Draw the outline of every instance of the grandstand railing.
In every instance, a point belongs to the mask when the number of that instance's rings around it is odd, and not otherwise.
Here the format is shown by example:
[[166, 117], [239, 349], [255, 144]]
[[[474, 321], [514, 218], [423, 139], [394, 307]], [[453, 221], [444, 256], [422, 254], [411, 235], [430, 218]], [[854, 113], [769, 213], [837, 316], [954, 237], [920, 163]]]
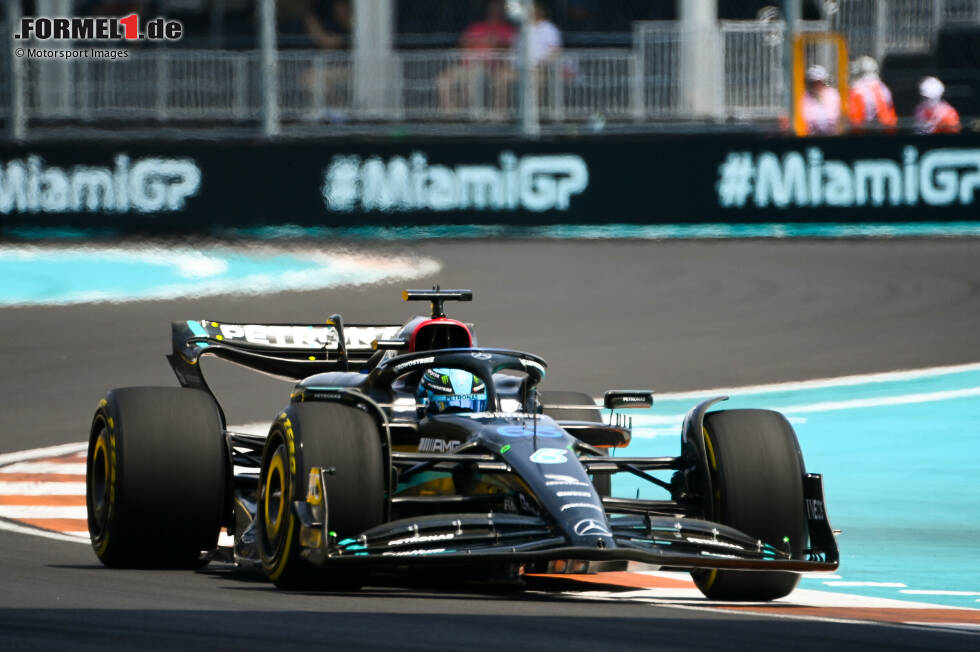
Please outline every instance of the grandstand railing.
[[980, 23], [980, 0], [833, 0], [825, 3], [831, 28], [844, 34], [847, 39], [849, 51], [853, 56], [870, 55], [880, 60], [888, 53], [920, 53], [929, 51], [934, 44], [937, 31], [942, 25], [952, 23]]
[[[35, 120], [182, 122], [186, 121], [241, 122], [259, 120], [261, 109], [258, 51], [168, 50], [133, 51], [127, 60], [76, 59], [69, 62], [53, 60], [25, 60], [28, 115]], [[357, 60], [347, 52], [287, 51], [279, 53], [279, 104], [281, 118], [286, 122], [405, 121], [511, 121], [517, 118], [516, 72], [509, 52], [490, 53], [475, 59], [474, 54], [456, 50], [415, 51], [396, 53], [384, 61], [389, 69], [382, 101], [367, 105], [358, 101], [356, 80]], [[627, 120], [635, 118], [636, 59], [631, 49], [567, 50], [536, 70], [541, 118], [551, 121], [602, 119]]]
[[[695, 30], [673, 21], [647, 21], [634, 24], [633, 47], [565, 49], [535, 69], [540, 120], [550, 124], [579, 123], [598, 128], [610, 122], [627, 124], [699, 120], [719, 122], [773, 120], [783, 115], [786, 95], [783, 67], [784, 27], [780, 21], [727, 21]], [[288, 50], [278, 53], [278, 104], [282, 121], [287, 125], [367, 124], [399, 122], [517, 125], [520, 112], [514, 56], [507, 51], [476, 53], [459, 50], [434, 49], [397, 51], [380, 61], [366, 61], [351, 52]], [[23, 59], [26, 114], [34, 126], [64, 122], [151, 126], [157, 124], [251, 126], [262, 119], [262, 83], [259, 51], [132, 49], [126, 59], [75, 59], [71, 61]], [[841, 29], [848, 33], [852, 56], [882, 48], [905, 51], [928, 47], [936, 26], [947, 20], [980, 21], [980, 0], [951, 0], [874, 2], [870, 0], [838, 0], [828, 22], [818, 21], [802, 25], [805, 30]], [[8, 65], [0, 65], [0, 119], [10, 112]], [[385, 75], [364, 74], [381, 66]], [[0, 54], [5, 64], [11, 53]]]
[[[737, 120], [775, 119], [785, 114], [784, 41], [785, 23], [778, 21], [720, 21], [717, 25], [692, 29], [673, 21], [643, 21], [634, 24], [634, 48], [637, 53], [637, 69], [642, 77], [636, 86], [642, 94], [637, 113], [641, 118], [689, 118], [693, 115], [718, 120]], [[700, 51], [710, 65], [693, 75], [683, 68], [690, 64], [691, 56], [685, 56], [684, 48], [694, 46]], [[829, 28], [824, 21], [804, 21], [801, 25], [802, 31], [823, 31]], [[695, 110], [692, 97], [699, 93], [710, 109]]]
[[[259, 120], [262, 110], [259, 53], [205, 50], [159, 50], [133, 51], [127, 60], [24, 60], [27, 114], [32, 121], [119, 122], [188, 122], [242, 123]], [[474, 60], [473, 54], [456, 50], [398, 52], [386, 59], [387, 71], [384, 92], [369, 104], [359, 101], [358, 84], [371, 82], [357, 77], [358, 61], [348, 53], [312, 51], [280, 52], [278, 64], [280, 116], [284, 122], [330, 123], [358, 121], [463, 122], [514, 122], [518, 116], [517, 76], [510, 53], [491, 53]], [[551, 122], [638, 121], [688, 119], [692, 115], [683, 93], [683, 36], [665, 29], [647, 37], [642, 48], [565, 50], [536, 69], [540, 119]], [[723, 45], [725, 65], [713, 79], [700, 81], [718, 91], [710, 117], [718, 119], [768, 117], [778, 114], [781, 99], [780, 47], [765, 42], [768, 30], [725, 28]]]

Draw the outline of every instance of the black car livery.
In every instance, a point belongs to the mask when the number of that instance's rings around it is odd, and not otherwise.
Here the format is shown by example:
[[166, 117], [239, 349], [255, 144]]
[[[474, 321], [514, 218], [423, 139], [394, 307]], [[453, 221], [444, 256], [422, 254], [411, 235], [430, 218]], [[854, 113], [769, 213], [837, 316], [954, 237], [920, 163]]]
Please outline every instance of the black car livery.
[[[803, 571], [835, 571], [839, 557], [824, 505], [821, 476], [806, 472], [794, 431], [782, 414], [764, 410], [711, 410], [724, 396], [695, 405], [683, 422], [678, 455], [652, 458], [610, 454], [631, 442], [631, 421], [618, 410], [652, 405], [652, 391], [618, 390], [605, 393], [606, 420], [589, 395], [543, 389], [547, 362], [531, 353], [479, 347], [472, 326], [446, 317], [443, 302], [472, 300], [470, 290], [406, 290], [404, 299], [432, 301], [432, 312], [401, 325], [345, 325], [339, 314], [320, 324], [233, 324], [208, 320], [173, 322], [173, 352], [168, 358], [182, 387], [112, 389], [98, 407], [91, 427], [87, 481], [89, 524], [95, 552], [107, 566], [196, 566], [222, 556], [244, 566], [259, 566], [280, 588], [351, 589], [371, 582], [375, 574], [444, 567], [519, 579], [524, 573], [603, 571], [637, 560], [664, 569], [690, 569], [698, 587], [711, 599], [770, 600], [791, 593]], [[264, 437], [231, 431], [201, 371], [200, 359], [211, 354], [297, 383]], [[424, 373], [433, 369], [466, 371], [486, 394], [486, 411], [438, 410], [419, 402], [417, 388]], [[629, 473], [663, 494], [658, 500], [612, 496], [610, 477]], [[231, 550], [216, 546], [221, 527], [235, 538]]]

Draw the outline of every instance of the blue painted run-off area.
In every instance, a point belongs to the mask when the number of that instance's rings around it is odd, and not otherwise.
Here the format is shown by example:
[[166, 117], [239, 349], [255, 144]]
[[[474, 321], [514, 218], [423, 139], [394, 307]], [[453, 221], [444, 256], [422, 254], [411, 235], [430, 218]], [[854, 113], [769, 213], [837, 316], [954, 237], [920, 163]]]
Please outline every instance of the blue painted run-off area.
[[[473, 239], [480, 238], [601, 239], [631, 239], [654, 240], [689, 239], [798, 238], [824, 239], [854, 238], [955, 237], [980, 237], [980, 222], [922, 222], [846, 223], [715, 223], [693, 224], [640, 224], [618, 223], [611, 217], [607, 223], [530, 226], [460, 224], [416, 226], [308, 227], [285, 225], [233, 229], [227, 234], [266, 240], [303, 237], [308, 238], [362, 240], [410, 240], [448, 238]], [[25, 238], [43, 238], [45, 231], [21, 232], [13, 234]]]
[[[838, 540], [842, 560], [839, 579], [805, 578], [800, 587], [967, 607], [980, 607], [980, 405], [980, 364], [965, 367], [771, 388], [731, 390], [731, 399], [716, 408], [770, 408], [784, 412], [796, 430], [809, 472], [823, 473], [828, 513], [832, 526], [843, 530]], [[679, 450], [679, 431], [684, 412], [705, 397], [687, 396], [658, 400], [651, 410], [634, 410], [634, 439], [628, 455], [675, 455]], [[633, 497], [643, 482], [624, 475], [614, 478], [614, 494]], [[854, 582], [900, 584], [905, 586], [848, 586]], [[918, 591], [963, 592], [959, 595], [924, 593]]]
[[[980, 221], [949, 222], [809, 223], [740, 223], [648, 224], [617, 223], [613, 215], [603, 224], [576, 224], [529, 226], [516, 225], [446, 224], [407, 226], [370, 225], [345, 227], [312, 227], [286, 224], [228, 229], [216, 228], [212, 234], [218, 237], [236, 237], [262, 241], [304, 238], [337, 241], [386, 240], [522, 238], [563, 239], [633, 239], [656, 240], [684, 239], [799, 238], [822, 239], [851, 238], [960, 237], [980, 237]], [[111, 240], [120, 234], [110, 229], [99, 230], [43, 227], [34, 228], [13, 227], [0, 230], [0, 234], [27, 241], [43, 241], [48, 239]]]
[[190, 249], [149, 247], [127, 249], [76, 247], [0, 247], [0, 306], [79, 303], [94, 301], [124, 301], [162, 299], [234, 293], [263, 293], [287, 290], [319, 289], [338, 285], [370, 283], [393, 278], [411, 278], [439, 270], [438, 264], [430, 260], [369, 257], [343, 253], [303, 252], [256, 247], [235, 249], [227, 248]]

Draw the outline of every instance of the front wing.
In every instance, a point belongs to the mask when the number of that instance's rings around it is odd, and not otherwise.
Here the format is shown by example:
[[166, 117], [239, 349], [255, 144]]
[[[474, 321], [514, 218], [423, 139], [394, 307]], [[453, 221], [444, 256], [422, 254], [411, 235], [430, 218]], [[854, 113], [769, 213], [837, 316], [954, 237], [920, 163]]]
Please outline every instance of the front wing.
[[[681, 516], [671, 517], [646, 514], [608, 517], [609, 530], [600, 519], [584, 525], [597, 535], [595, 547], [573, 546], [554, 527], [541, 517], [509, 513], [445, 514], [414, 517], [384, 523], [353, 538], [338, 539], [328, 528], [325, 502], [297, 501], [292, 504], [301, 524], [300, 541], [305, 558], [319, 565], [366, 565], [374, 567], [428, 564], [439, 565], [546, 562], [556, 560], [619, 561], [642, 562], [663, 568], [691, 569], [696, 568], [805, 572], [837, 570], [840, 558], [832, 529], [825, 515], [821, 475], [807, 474], [804, 485], [810, 544], [799, 557], [719, 523]], [[317, 468], [313, 476], [322, 492], [322, 474]], [[605, 544], [611, 534], [614, 545]]]

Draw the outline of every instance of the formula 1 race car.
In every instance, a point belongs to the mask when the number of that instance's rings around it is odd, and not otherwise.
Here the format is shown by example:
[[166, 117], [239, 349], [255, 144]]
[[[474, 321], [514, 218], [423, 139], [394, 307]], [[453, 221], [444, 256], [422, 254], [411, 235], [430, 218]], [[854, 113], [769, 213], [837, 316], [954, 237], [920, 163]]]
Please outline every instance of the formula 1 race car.
[[[339, 314], [320, 324], [235, 324], [206, 320], [173, 322], [173, 353], [167, 357], [182, 387], [134, 387], [111, 390], [97, 408], [91, 428], [87, 472], [88, 521], [93, 547], [103, 564], [114, 567], [197, 567], [222, 554], [216, 542], [223, 527], [235, 542], [224, 554], [239, 565], [260, 567], [279, 588], [354, 590], [378, 575], [435, 568], [502, 574], [592, 572], [635, 561], [666, 569], [688, 569], [707, 598], [726, 600], [771, 600], [791, 593], [803, 571], [832, 571], [838, 567], [838, 550], [825, 512], [821, 475], [807, 473], [793, 428], [781, 414], [764, 410], [707, 411], [725, 396], [695, 405], [683, 423], [677, 457], [628, 457], [609, 454], [631, 442], [631, 422], [620, 410], [652, 406], [653, 393], [639, 390], [608, 391], [603, 398], [608, 420], [589, 395], [538, 390], [546, 372], [546, 361], [530, 353], [478, 347], [472, 326], [446, 317], [443, 302], [472, 300], [472, 291], [406, 290], [404, 299], [431, 301], [432, 312], [401, 325], [345, 325]], [[208, 354], [298, 382], [265, 437], [232, 431], [200, 370], [200, 359]], [[663, 494], [658, 500], [611, 496], [611, 475], [629, 473]]]

